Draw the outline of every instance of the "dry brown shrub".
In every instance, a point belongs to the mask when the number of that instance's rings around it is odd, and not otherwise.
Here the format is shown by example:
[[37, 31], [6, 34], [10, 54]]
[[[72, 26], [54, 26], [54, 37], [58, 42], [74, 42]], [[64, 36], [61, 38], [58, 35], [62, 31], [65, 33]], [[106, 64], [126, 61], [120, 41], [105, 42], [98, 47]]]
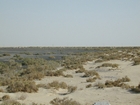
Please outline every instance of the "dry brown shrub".
[[75, 71], [75, 73], [83, 73], [87, 70], [83, 69], [82, 69]]
[[8, 95], [4, 95], [2, 98], [3, 101], [11, 99], [10, 98], [10, 96]]
[[90, 71], [85, 71], [85, 75], [84, 73], [83, 77], [87, 77], [98, 76], [99, 78], [99, 74], [94, 70]]
[[64, 98], [62, 99], [57, 98], [53, 99], [50, 103], [50, 104], [55, 105], [82, 105], [78, 102], [73, 100], [73, 99]]
[[34, 81], [32, 81], [26, 80], [28, 81], [24, 80], [26, 81], [22, 80], [17, 80], [19, 81], [13, 81], [12, 83], [8, 84], [7, 91], [11, 93], [20, 92], [29, 92], [27, 93], [37, 92], [38, 91], [38, 87], [36, 85]]
[[117, 64], [107, 63], [103, 63], [102, 65], [95, 67], [98, 68], [103, 67], [107, 67], [118, 68], [119, 65]]
[[58, 70], [56, 71], [48, 71], [46, 72], [46, 76], [64, 76], [64, 75], [62, 70]]
[[139, 65], [140, 63], [140, 58], [136, 58], [132, 61], [134, 61], [133, 65]]
[[88, 84], [87, 86], [86, 84], [86, 88], [88, 88], [92, 87], [92, 84]]
[[97, 78], [95, 77], [91, 78], [86, 79], [87, 82], [95, 82]]
[[19, 101], [12, 100], [5, 100], [7, 101], [3, 101], [0, 105], [23, 105], [18, 102]]
[[68, 86], [68, 92], [71, 93], [75, 92], [77, 88], [76, 86]]
[[68, 87], [66, 83], [64, 82], [53, 81], [53, 82], [47, 84], [47, 88], [49, 89], [51, 88], [60, 89], [58, 88], [66, 89]]
[[135, 86], [131, 87], [131, 90], [129, 90], [135, 93], [140, 93], [140, 84], [139, 82], [138, 86], [134, 87]]

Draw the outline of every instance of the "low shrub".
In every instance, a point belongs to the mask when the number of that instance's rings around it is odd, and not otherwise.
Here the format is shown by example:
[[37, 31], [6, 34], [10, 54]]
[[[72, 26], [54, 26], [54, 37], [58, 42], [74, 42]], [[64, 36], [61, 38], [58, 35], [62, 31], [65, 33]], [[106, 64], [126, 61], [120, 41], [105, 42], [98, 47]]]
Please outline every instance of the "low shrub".
[[10, 56], [10, 54], [6, 53], [4, 53], [3, 56]]
[[[131, 80], [126, 76], [120, 79], [115, 80], [115, 81], [108, 80], [104, 83], [106, 84], [98, 83], [100, 84], [96, 85], [99, 89], [101, 85], [102, 88], [102, 86], [105, 87], [120, 87], [124, 89], [125, 88], [126, 89], [130, 89], [131, 85], [130, 87], [129, 85], [124, 83], [125, 82], [129, 82]], [[100, 85], [100, 86], [99, 87], [99, 85]]]
[[116, 80], [116, 81], [125, 82], [130, 82], [130, 78], [129, 78], [126, 76], [121, 79]]
[[47, 87], [48, 89], [53, 88], [57, 89], [62, 88], [63, 89], [67, 89], [68, 85], [64, 82], [53, 81], [53, 82], [47, 84]]
[[12, 100], [5, 100], [7, 101], [3, 101], [0, 105], [24, 105], [18, 102], [19, 101]]
[[51, 102], [50, 100], [50, 104], [55, 105], [82, 105], [78, 102], [73, 100], [73, 99], [64, 98], [62, 99], [57, 98], [53, 99]]
[[94, 78], [89, 78], [85, 81], [90, 82], [95, 82], [97, 78], [98, 77], [92, 77]]
[[40, 88], [48, 89], [49, 87], [45, 84], [37, 84], [37, 87]]
[[139, 65], [140, 63], [140, 58], [135, 58], [134, 61], [133, 65]]
[[4, 92], [4, 90], [2, 89], [0, 89], [0, 92]]
[[73, 76], [69, 74], [68, 74], [63, 77], [72, 78], [73, 78]]
[[75, 73], [83, 73], [87, 70], [83, 69], [82, 69], [75, 71]]
[[10, 98], [10, 96], [8, 95], [4, 95], [2, 98], [3, 101], [11, 99]]
[[135, 93], [140, 93], [140, 84], [139, 82], [138, 86], [134, 87], [135, 86], [131, 87], [131, 90], [129, 90]]
[[86, 88], [88, 88], [92, 87], [92, 84], [88, 84], [87, 86], [86, 84]]
[[72, 93], [76, 91], [77, 87], [75, 86], [68, 86], [68, 93]]
[[64, 75], [62, 70], [58, 70], [56, 71], [48, 71], [46, 72], [46, 76], [64, 76]]
[[104, 61], [105, 60], [96, 60], [95, 63], [100, 63]]
[[35, 82], [28, 80], [23, 81], [25, 80], [16, 80], [14, 81], [7, 85], [9, 86], [6, 88], [8, 92], [12, 93], [19, 92], [29, 92], [27, 93], [37, 92], [38, 91], [38, 87], [36, 86]]
[[96, 67], [98, 68], [103, 67], [107, 67], [118, 68], [119, 65], [117, 64], [108, 63], [104, 63], [101, 65]]
[[95, 76], [99, 77], [99, 74], [94, 70], [90, 71], [85, 71], [85, 75], [84, 73], [83, 77], [90, 77]]

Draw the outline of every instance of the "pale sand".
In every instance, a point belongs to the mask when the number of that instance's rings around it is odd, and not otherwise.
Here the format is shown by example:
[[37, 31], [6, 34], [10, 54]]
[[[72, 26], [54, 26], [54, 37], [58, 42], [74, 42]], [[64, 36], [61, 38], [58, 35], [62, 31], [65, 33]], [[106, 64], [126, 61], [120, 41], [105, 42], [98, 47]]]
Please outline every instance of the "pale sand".
[[[75, 70], [69, 70], [64, 73], [68, 74], [72, 74], [73, 76], [73, 78], [58, 77], [46, 77], [39, 81], [35, 80], [36, 84], [42, 83], [46, 84], [51, 82], [55, 80], [57, 80], [61, 82], [66, 82], [68, 85], [77, 86], [77, 90], [73, 93], [65, 95], [61, 95], [64, 93], [68, 93], [66, 89], [61, 89], [57, 90], [53, 89], [47, 89], [39, 88], [39, 91], [36, 93], [20, 93], [22, 92], [16, 93], [0, 93], [0, 97], [6, 94], [10, 95], [11, 98], [16, 100], [22, 103], [31, 104], [32, 102], [40, 104], [50, 105], [50, 101], [57, 97], [60, 98], [68, 97], [73, 99], [79, 102], [84, 105], [93, 105], [93, 103], [97, 101], [101, 101], [105, 100], [110, 102], [111, 105], [140, 105], [140, 94], [138, 94], [132, 93], [125, 89], [122, 89], [118, 87], [109, 88], [101, 89], [97, 89], [97, 87], [94, 87], [86, 88], [86, 85], [90, 83], [86, 82], [86, 79], [88, 78], [82, 78], [83, 73], [75, 73]], [[136, 86], [139, 84], [140, 80], [140, 65], [136, 66], [132, 66], [132, 62], [126, 61], [112, 60], [114, 61], [107, 61], [111, 63], [115, 63], [119, 64], [119, 68], [116, 70], [107, 70], [110, 68], [101, 68], [97, 69], [95, 68], [103, 63], [94, 63], [94, 61], [85, 63], [84, 68], [87, 70], [96, 70], [99, 74], [101, 78], [101, 80], [96, 80], [96, 82], [91, 83], [92, 84], [94, 85], [98, 83], [99, 82], [103, 83], [107, 80], [114, 80], [127, 76], [131, 79], [131, 81], [127, 83], [130, 85]], [[26, 97], [25, 100], [20, 100], [21, 97]]]

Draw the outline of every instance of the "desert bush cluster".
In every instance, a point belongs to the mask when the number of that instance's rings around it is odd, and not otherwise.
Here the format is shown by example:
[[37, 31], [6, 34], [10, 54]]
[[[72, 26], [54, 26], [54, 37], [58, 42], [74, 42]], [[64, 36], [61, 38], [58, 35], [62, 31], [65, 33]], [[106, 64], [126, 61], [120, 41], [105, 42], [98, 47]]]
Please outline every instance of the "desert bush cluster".
[[[25, 92], [29, 92], [29, 93], [33, 92], [37, 92], [38, 89], [36, 85], [33, 81], [37, 79], [40, 80], [45, 76], [49, 75], [54, 76], [63, 75], [63, 72], [59, 70], [54, 73], [50, 72], [56, 69], [56, 68], [60, 66], [58, 62], [54, 61], [48, 61], [44, 59], [40, 58], [21, 58], [23, 59], [13, 60], [15, 59], [10, 60], [7, 62], [0, 62], [0, 86], [8, 86], [7, 89], [8, 92], [20, 92], [18, 91]], [[16, 59], [17, 58], [21, 56], [15, 55]]]
[[48, 83], [46, 87], [49, 89], [51, 88], [58, 89], [60, 88], [65, 89], [69, 86], [64, 82], [52, 81], [54, 82]]
[[29, 92], [27, 93], [37, 92], [38, 91], [38, 87], [36, 86], [35, 82], [27, 80], [16, 80], [18, 81], [14, 81], [8, 84], [7, 91], [11, 93], [20, 92]]
[[108, 87], [106, 88], [111, 87], [121, 87], [126, 89], [130, 89], [132, 87], [130, 86], [129, 85], [124, 83], [124, 82], [128, 82], [131, 80], [126, 76], [120, 79], [114, 80], [116, 81], [107, 80], [104, 84], [102, 83], [98, 83], [96, 86], [99, 88], [105, 88]]
[[[3, 60], [3, 58], [8, 58], [9, 56], [9, 61], [0, 61], [0, 86], [6, 86], [6, 93], [7, 92], [11, 93], [20, 92], [26, 92], [30, 93], [37, 92], [40, 87], [47, 89], [67, 89], [67, 94], [74, 92], [77, 90], [77, 86], [69, 86], [67, 83], [63, 82], [54, 81], [50, 83], [46, 84], [40, 84], [36, 85], [34, 81], [35, 80], [40, 80], [46, 76], [61, 76], [66, 77], [65, 79], [74, 77], [70, 74], [64, 74], [64, 70], [76, 70], [75, 73], [83, 73], [81, 77], [86, 78], [86, 82], [90, 83], [86, 85], [86, 89], [87, 88], [93, 87], [92, 86], [91, 82], [95, 82], [97, 79], [101, 79], [98, 73], [94, 70], [87, 70], [82, 66], [88, 61], [96, 60], [95, 61], [95, 63], [99, 63], [103, 62], [103, 64], [96, 68], [105, 67], [118, 68], [119, 66], [118, 64], [106, 63], [105, 64], [104, 61], [115, 60], [122, 60], [129, 61], [133, 62], [133, 66], [138, 65], [140, 65], [140, 49], [134, 47], [128, 48], [118, 47], [120, 48], [109, 47], [105, 47], [103, 48], [99, 47], [93, 48], [95, 47], [84, 48], [86, 47], [80, 48], [72, 47], [74, 48], [61, 48], [57, 50], [57, 52], [53, 51], [47, 52], [40, 53], [42, 52], [33, 52], [35, 53], [28, 52], [24, 49], [25, 52], [21, 52], [17, 54], [1, 53], [0, 56]], [[99, 88], [120, 87], [126, 89], [130, 89], [130, 91], [136, 93], [140, 93], [140, 84], [137, 86], [130, 86], [126, 83], [124, 82], [129, 82], [130, 80], [127, 76], [120, 79], [114, 80], [116, 81], [108, 80], [104, 83], [99, 83], [95, 85]], [[81, 104], [71, 99], [65, 98], [62, 99], [56, 98], [50, 102], [50, 104], [55, 105], [81, 105]], [[12, 101], [9, 95], [5, 95], [1, 97], [1, 99], [3, 101], [0, 105], [22, 105], [18, 102], [13, 100]], [[64, 56], [61, 56], [61, 60], [60, 61], [56, 61], [55, 53], [59, 53], [60, 54], [64, 54]], [[39, 58], [39, 57], [44, 54], [49, 54], [48, 56], [49, 60], [46, 60], [42, 58]], [[30, 55], [38, 57], [38, 58], [26, 57], [29, 55]], [[56, 70], [60, 66], [64, 68], [64, 69]], [[67, 51], [67, 49], [73, 50], [77, 52]], [[0, 88], [0, 92], [4, 92], [5, 90], [1, 89]], [[33, 103], [33, 105], [38, 105], [35, 103]], [[46, 48], [41, 48], [44, 49]]]
[[90, 61], [93, 60], [92, 54], [91, 56], [89, 53], [89, 55], [86, 53], [81, 53], [76, 55], [64, 57], [64, 62], [63, 60], [62, 66], [63, 66], [67, 69], [72, 69], [70, 70], [75, 69], [84, 69], [83, 66], [83, 65], [86, 61]]
[[77, 90], [77, 87], [76, 86], [72, 86], [68, 85], [64, 82], [53, 81], [53, 82], [46, 84], [38, 84], [37, 87], [39, 87], [47, 89], [51, 89], [52, 88], [57, 90], [61, 88], [62, 89], [67, 89], [68, 91], [67, 95], [68, 93], [72, 93]]

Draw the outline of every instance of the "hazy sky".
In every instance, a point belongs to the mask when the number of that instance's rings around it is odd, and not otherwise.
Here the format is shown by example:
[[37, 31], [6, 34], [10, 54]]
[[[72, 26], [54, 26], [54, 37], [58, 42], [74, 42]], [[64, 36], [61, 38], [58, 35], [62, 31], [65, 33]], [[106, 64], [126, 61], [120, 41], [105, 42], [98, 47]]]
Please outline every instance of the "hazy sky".
[[0, 46], [140, 46], [140, 0], [0, 0]]

